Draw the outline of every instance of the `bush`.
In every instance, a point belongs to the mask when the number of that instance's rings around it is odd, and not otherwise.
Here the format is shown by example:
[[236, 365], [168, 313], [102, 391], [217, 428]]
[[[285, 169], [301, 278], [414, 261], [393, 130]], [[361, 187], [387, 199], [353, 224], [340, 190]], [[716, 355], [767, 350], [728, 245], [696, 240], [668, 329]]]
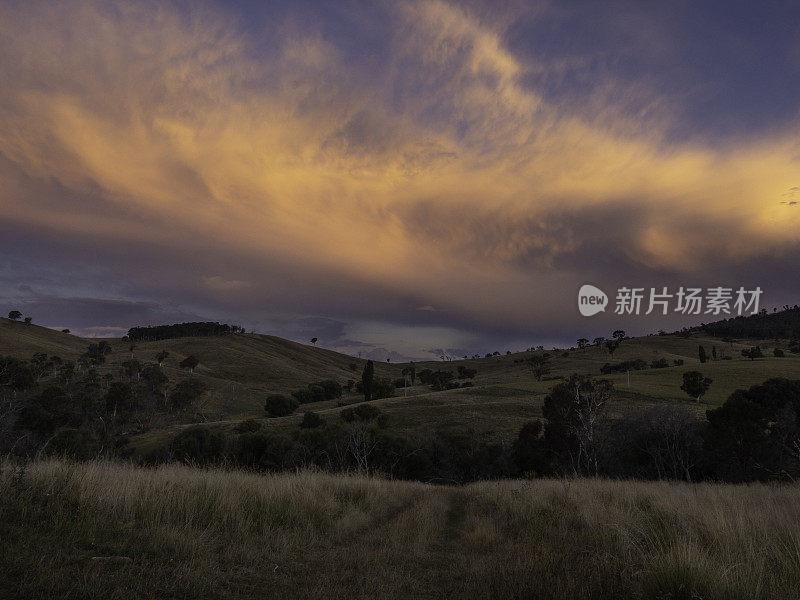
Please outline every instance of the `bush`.
[[382, 412], [375, 406], [368, 404], [362, 404], [356, 407], [343, 410], [340, 414], [342, 419], [346, 422], [351, 423], [356, 421], [367, 422], [377, 419], [381, 416]]
[[326, 400], [325, 390], [322, 386], [315, 384], [311, 384], [308, 386], [308, 390], [310, 393], [312, 398], [311, 402], [321, 402]]
[[48, 454], [54, 456], [66, 456], [74, 459], [83, 460], [94, 458], [101, 449], [101, 445], [89, 429], [81, 428], [64, 428], [59, 431], [50, 441], [46, 448]]
[[235, 430], [240, 433], [247, 433], [257, 431], [261, 428], [261, 423], [257, 420], [252, 418], [243, 421], [238, 424]]
[[179, 433], [172, 441], [171, 449], [177, 459], [183, 462], [206, 464], [220, 460], [224, 455], [226, 438], [223, 432], [219, 430], [213, 430], [206, 426], [196, 425], [188, 428]]
[[[452, 381], [454, 378], [454, 373], [447, 371], [436, 371], [429, 376], [431, 390], [440, 391], [448, 389], [453, 389], [454, 387], [458, 387], [458, 384]], [[451, 384], [455, 383], [455, 385]]]
[[654, 360], [652, 361], [650, 366], [654, 369], [663, 368], [668, 368], [669, 364], [666, 358], [659, 358], [661, 359]]
[[304, 429], [311, 429], [325, 425], [325, 419], [316, 413], [312, 412], [306, 412], [299, 426]]
[[472, 368], [467, 368], [463, 366], [457, 366], [458, 374], [458, 379], [470, 379], [474, 378], [477, 373], [477, 370]]
[[175, 386], [170, 394], [170, 400], [171, 404], [174, 409], [181, 409], [188, 406], [200, 398], [200, 397], [207, 389], [204, 383], [198, 379], [193, 377], [184, 380], [180, 382]]
[[312, 383], [305, 388], [293, 391], [291, 394], [300, 404], [336, 399], [342, 396], [343, 390], [342, 385], [333, 380], [325, 380]]
[[299, 406], [299, 402], [295, 398], [291, 398], [284, 395], [270, 395], [265, 402], [265, 411], [272, 417], [280, 417], [290, 415]]
[[763, 358], [763, 353], [760, 346], [755, 346], [748, 349], [741, 350], [741, 355], [746, 358], [750, 359], [751, 361], [757, 358]]
[[432, 381], [431, 376], [432, 378], [433, 372], [431, 369], [424, 369], [418, 372], [417, 376], [421, 384], [429, 385]]
[[629, 370], [642, 370], [647, 368], [647, 362], [641, 359], [627, 360], [614, 365], [607, 363], [600, 369], [603, 374], [608, 374], [614, 372], [625, 372]]
[[303, 404], [310, 403], [315, 401], [313, 392], [308, 388], [304, 388], [291, 392], [291, 396], [296, 400], [298, 404]]
[[54, 431], [59, 427], [68, 426], [76, 426], [80, 424], [80, 415], [70, 411], [71, 403], [64, 390], [57, 386], [50, 386], [45, 389], [21, 411], [15, 426], [18, 429], [25, 429], [44, 433]]
[[315, 385], [323, 389], [324, 399], [329, 400], [339, 398], [342, 396], [343, 390], [341, 384], [334, 380], [325, 380], [313, 383], [310, 387]]
[[234, 448], [234, 456], [236, 463], [240, 466], [272, 471], [293, 467], [293, 442], [283, 433], [269, 428], [257, 432], [241, 434], [236, 441]]
[[377, 399], [393, 397], [395, 392], [395, 387], [393, 381], [389, 378], [381, 377], [377, 377], [373, 380], [372, 387], [372, 399]]

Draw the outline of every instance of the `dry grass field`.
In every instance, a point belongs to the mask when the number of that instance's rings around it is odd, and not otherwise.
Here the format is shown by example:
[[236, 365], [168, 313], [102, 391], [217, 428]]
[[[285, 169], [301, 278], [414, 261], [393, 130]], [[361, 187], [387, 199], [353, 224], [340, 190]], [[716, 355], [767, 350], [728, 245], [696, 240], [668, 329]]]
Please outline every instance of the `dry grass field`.
[[796, 486], [686, 484], [585, 480], [552, 480], [484, 482], [458, 488], [306, 472], [272, 475], [171, 466], [148, 469], [107, 462], [73, 463], [54, 460], [27, 464], [26, 468], [4, 464], [0, 476], [0, 594], [8, 598], [94, 598], [106, 600], [138, 598], [611, 598], [715, 599], [796, 598], [800, 596], [800, 491]]

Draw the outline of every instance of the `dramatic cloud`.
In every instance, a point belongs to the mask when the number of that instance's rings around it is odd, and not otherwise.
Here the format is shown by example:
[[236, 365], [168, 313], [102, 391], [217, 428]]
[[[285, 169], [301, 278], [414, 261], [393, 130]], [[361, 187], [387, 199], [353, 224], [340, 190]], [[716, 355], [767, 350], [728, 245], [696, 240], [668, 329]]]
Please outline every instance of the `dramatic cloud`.
[[[0, 227], [27, 241], [2, 243], [4, 250], [34, 264], [4, 276], [27, 284], [52, 265], [64, 265], [48, 282], [73, 302], [68, 283], [81, 264], [96, 272], [83, 283], [101, 298], [135, 298], [169, 307], [168, 313], [202, 314], [261, 328], [309, 316], [346, 324], [329, 334], [331, 346], [346, 338], [377, 344], [363, 324], [388, 323], [404, 354], [437, 344], [479, 348], [500, 340], [569, 340], [577, 328], [574, 294], [581, 283], [669, 285], [674, 282], [743, 285], [768, 282], [735, 279], [748, 264], [768, 262], [781, 281], [775, 258], [797, 251], [800, 212], [789, 210], [800, 173], [800, 133], [797, 122], [726, 141], [700, 135], [676, 138], [681, 110], [656, 102], [659, 92], [606, 70], [589, 69], [577, 56], [561, 62], [510, 43], [520, 22], [553, 17], [546, 3], [533, 11], [510, 7], [498, 18], [481, 6], [429, 1], [384, 4], [370, 12], [349, 4], [335, 15], [348, 29], [331, 34], [327, 17], [306, 8], [302, 19], [289, 8], [260, 16], [255, 27], [239, 11], [211, 4], [86, 2], [7, 2], [0, 23], [0, 167]], [[123, 306], [94, 326], [127, 326], [166, 314]], [[591, 73], [593, 94], [553, 92], [576, 73]], [[39, 302], [54, 323], [67, 323], [72, 313]], [[669, 52], [668, 36], [660, 30], [652, 59]], [[640, 19], [632, 21], [639, 43], [649, 38]], [[296, 339], [310, 335], [314, 327], [297, 329]]]

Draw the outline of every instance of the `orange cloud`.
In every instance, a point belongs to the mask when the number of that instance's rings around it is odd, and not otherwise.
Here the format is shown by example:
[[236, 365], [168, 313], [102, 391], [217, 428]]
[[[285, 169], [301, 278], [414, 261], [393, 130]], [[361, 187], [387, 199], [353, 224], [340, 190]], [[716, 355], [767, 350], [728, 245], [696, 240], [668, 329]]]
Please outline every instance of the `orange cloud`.
[[[524, 74], [543, 67], [513, 55], [504, 45], [502, 28], [486, 23], [453, 3], [408, 1], [397, 6], [390, 55], [377, 77], [367, 77], [349, 64], [332, 42], [275, 27], [278, 50], [256, 59], [250, 47], [253, 41], [219, 10], [193, 7], [188, 16], [164, 4], [127, 4], [86, 1], [67, 5], [32, 2], [7, 7], [0, 28], [4, 88], [0, 95], [0, 151], [32, 180], [55, 180], [74, 193], [93, 194], [114, 211], [77, 214], [69, 202], [39, 208], [28, 201], [23, 183], [0, 190], [5, 219], [68, 232], [101, 231], [112, 239], [176, 244], [204, 238], [221, 252], [334, 272], [422, 298], [428, 304], [483, 318], [501, 311], [514, 321], [528, 322], [531, 303], [581, 274], [580, 264], [558, 273], [553, 265], [580, 247], [582, 232], [565, 226], [558, 234], [531, 226], [566, 213], [640, 211], [624, 251], [631, 260], [648, 268], [701, 269], [707, 256], [737, 261], [797, 240], [799, 214], [780, 206], [781, 193], [798, 184], [798, 131], [722, 148], [664, 142], [663, 129], [670, 115], [656, 113], [642, 122], [613, 107], [565, 110], [520, 83]], [[219, 291], [243, 282], [210, 276], [204, 285]], [[130, 226], [139, 217], [151, 225], [145, 230]]]

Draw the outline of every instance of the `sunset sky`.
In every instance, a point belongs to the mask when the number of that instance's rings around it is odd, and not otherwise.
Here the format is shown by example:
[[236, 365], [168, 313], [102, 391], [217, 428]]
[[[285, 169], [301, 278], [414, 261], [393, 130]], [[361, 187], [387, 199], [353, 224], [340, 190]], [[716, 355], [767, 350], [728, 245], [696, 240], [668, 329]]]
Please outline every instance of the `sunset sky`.
[[711, 318], [579, 316], [575, 302], [578, 287], [588, 281], [610, 292], [621, 286], [761, 286], [765, 307], [800, 303], [800, 11], [795, 2], [183, 2], [0, 2], [0, 307], [17, 308], [40, 324], [88, 335], [120, 335], [133, 325], [214, 319], [301, 341], [317, 336], [323, 346], [365, 356], [377, 348], [420, 359], [442, 348], [456, 354], [567, 344], [621, 327], [636, 335]]

